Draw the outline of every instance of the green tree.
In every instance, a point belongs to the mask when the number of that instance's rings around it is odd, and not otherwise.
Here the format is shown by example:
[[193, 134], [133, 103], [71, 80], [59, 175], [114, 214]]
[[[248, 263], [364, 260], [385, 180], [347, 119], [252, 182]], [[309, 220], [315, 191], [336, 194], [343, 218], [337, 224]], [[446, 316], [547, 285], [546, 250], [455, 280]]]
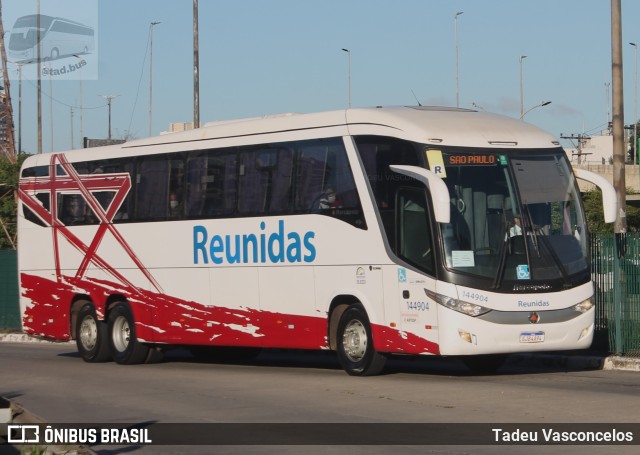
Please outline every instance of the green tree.
[[13, 248], [17, 247], [17, 193], [20, 168], [23, 162], [29, 155], [25, 154], [20, 154], [17, 158], [17, 162], [13, 163], [5, 156], [0, 157], [0, 249]]
[[[583, 193], [583, 202], [587, 220], [587, 225], [589, 232], [593, 233], [608, 232], [613, 232], [613, 223], [605, 223], [602, 202], [602, 192], [598, 189], [594, 189]], [[628, 204], [626, 205], [627, 225], [627, 232], [640, 232], [640, 208]], [[633, 194], [631, 189], [627, 187], [627, 194]]]

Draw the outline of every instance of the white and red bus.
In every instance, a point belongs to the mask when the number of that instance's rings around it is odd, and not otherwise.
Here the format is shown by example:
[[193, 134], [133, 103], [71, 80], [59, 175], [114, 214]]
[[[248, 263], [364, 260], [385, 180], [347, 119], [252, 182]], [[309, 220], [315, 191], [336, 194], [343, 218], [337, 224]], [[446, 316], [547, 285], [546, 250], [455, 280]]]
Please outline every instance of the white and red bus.
[[[141, 363], [167, 345], [335, 350], [342, 366], [351, 375], [379, 374], [389, 354], [462, 356], [472, 368], [496, 367], [506, 353], [587, 348], [593, 340], [594, 316], [585, 220], [574, 172], [554, 137], [519, 120], [468, 110], [419, 107], [396, 107], [347, 110], [212, 123], [203, 128], [100, 148], [32, 156], [22, 165], [19, 195], [19, 262], [24, 332], [56, 341], [75, 339], [82, 358], [90, 363], [112, 359], [121, 364]], [[606, 219], [615, 219], [615, 194], [611, 185], [592, 173], [575, 173], [602, 187]]]

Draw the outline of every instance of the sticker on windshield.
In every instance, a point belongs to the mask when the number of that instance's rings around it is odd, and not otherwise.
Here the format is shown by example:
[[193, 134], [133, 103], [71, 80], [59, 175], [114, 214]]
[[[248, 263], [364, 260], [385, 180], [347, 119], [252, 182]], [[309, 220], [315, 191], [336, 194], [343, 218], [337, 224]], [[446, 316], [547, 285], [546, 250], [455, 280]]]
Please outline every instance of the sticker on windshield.
[[429, 168], [433, 173], [442, 178], [446, 178], [447, 177], [442, 154], [441, 150], [431, 149], [426, 151], [426, 155]]
[[530, 278], [530, 273], [528, 265], [524, 264], [522, 265], [518, 265], [516, 269], [517, 277], [518, 280], [529, 280]]
[[461, 250], [452, 250], [452, 264], [454, 268], [463, 267], [474, 267], [475, 263], [473, 251]]

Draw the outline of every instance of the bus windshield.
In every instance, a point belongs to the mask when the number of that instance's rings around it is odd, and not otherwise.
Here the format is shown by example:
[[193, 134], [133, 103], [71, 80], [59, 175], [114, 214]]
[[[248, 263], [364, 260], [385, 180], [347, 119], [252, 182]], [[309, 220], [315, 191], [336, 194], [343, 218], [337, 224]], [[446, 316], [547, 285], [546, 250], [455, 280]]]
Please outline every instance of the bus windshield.
[[444, 171], [440, 173], [447, 185], [451, 199], [451, 223], [440, 225], [447, 268], [452, 271], [492, 280], [494, 289], [504, 286], [515, 289], [524, 285], [561, 279], [564, 285], [575, 284], [583, 279], [588, 269], [586, 229], [577, 189], [569, 164], [562, 149], [526, 151], [492, 152], [461, 149], [441, 151], [427, 151], [427, 160], [433, 169], [433, 160], [444, 165]]

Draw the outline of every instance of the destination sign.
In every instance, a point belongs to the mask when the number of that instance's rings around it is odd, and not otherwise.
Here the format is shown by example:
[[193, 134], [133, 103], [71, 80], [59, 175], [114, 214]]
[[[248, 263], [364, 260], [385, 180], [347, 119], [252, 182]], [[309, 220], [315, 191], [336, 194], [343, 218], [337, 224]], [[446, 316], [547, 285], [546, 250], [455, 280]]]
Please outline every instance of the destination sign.
[[497, 157], [493, 155], [475, 154], [473, 155], [449, 155], [447, 158], [447, 165], [453, 165], [493, 165], [497, 164]]

